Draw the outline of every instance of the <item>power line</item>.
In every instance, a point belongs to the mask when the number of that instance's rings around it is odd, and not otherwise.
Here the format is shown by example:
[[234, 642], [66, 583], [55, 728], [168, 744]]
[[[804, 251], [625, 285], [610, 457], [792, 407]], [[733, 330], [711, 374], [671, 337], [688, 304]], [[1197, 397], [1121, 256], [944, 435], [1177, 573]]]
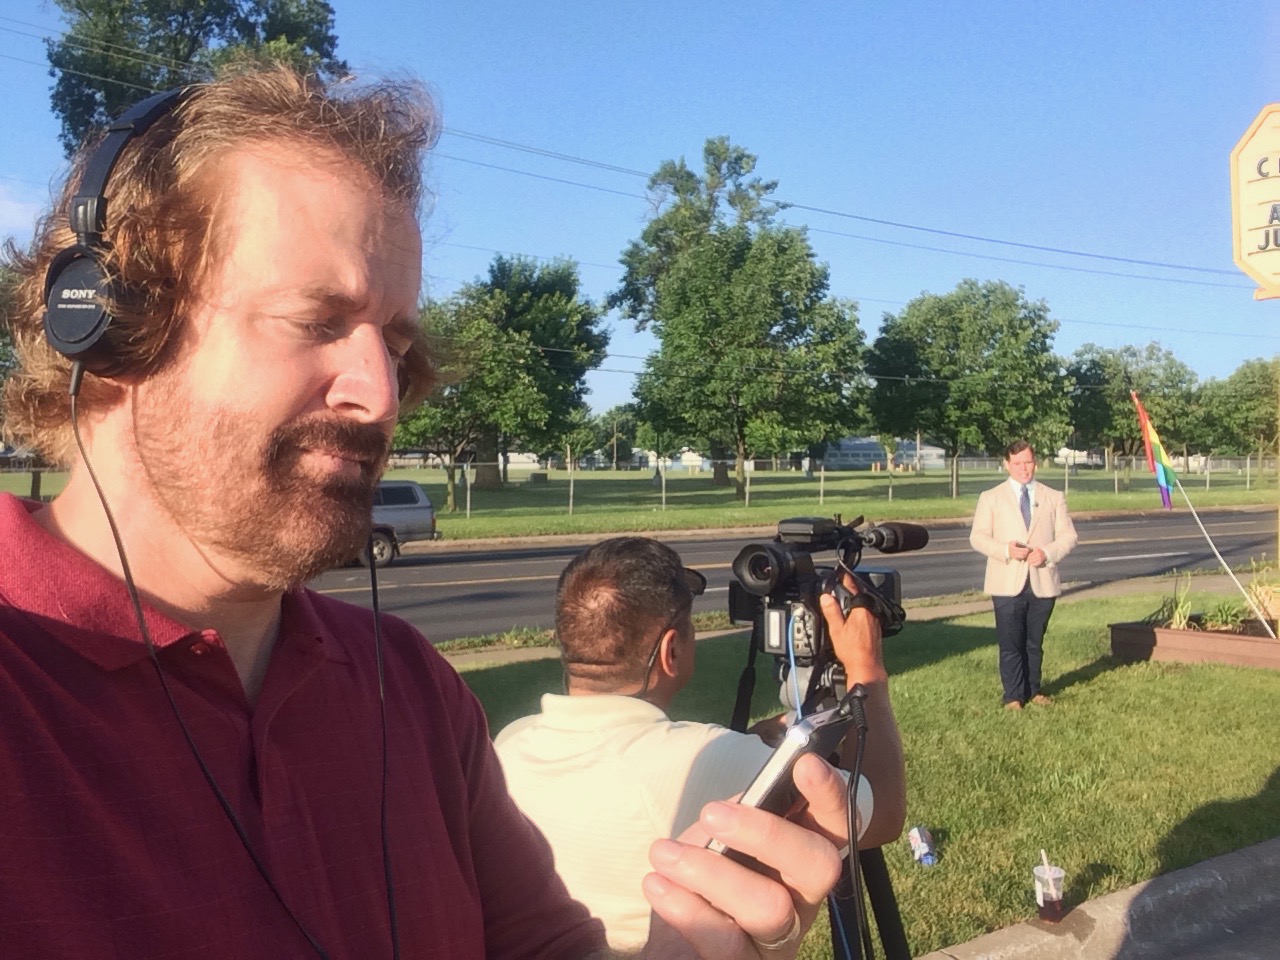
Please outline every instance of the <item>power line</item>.
[[[1269, 341], [1280, 341], [1280, 334], [1255, 333], [1162, 326], [1117, 323], [1113, 322], [1060, 317], [1050, 317], [1059, 324], [1101, 326], [1114, 329], [1195, 335], [1209, 335]], [[441, 241], [435, 245], [503, 255], [525, 257], [544, 262], [551, 262], [564, 257], [548, 257], [497, 248]], [[905, 306], [908, 301], [866, 297], [854, 294], [847, 297], [859, 303], [878, 303]], [[609, 265], [577, 260], [570, 257], [576, 263], [620, 272], [623, 268], [620, 264]], [[1174, 282], [1202, 284], [1206, 281], [1174, 280]], [[1218, 284], [1208, 283], [1212, 286], [1224, 286]], [[1123, 276], [1119, 274], [1106, 275]]]
[[0, 174], [0, 179], [15, 182], [39, 186], [48, 187], [49, 184], [24, 178], [22, 178]]
[[1236, 271], [1219, 268], [1204, 267], [1094, 253], [1021, 242], [986, 237], [978, 235], [927, 227], [797, 203], [787, 203], [788, 207], [843, 218], [955, 238], [1032, 250], [1113, 262], [1214, 274], [1235, 275]]
[[[1084, 257], [1164, 268], [1233, 275], [1231, 271], [1112, 256], [1003, 240], [885, 220], [802, 204], [788, 203], [788, 207], [885, 225], [971, 240]], [[1171, 277], [1157, 277], [1030, 261], [934, 247], [813, 227], [804, 227], [815, 232], [875, 243], [933, 252], [1015, 264], [1122, 278], [1241, 289], [1246, 289], [1246, 285], [1219, 283]], [[446, 129], [446, 132], [463, 138], [546, 157], [628, 175], [648, 177], [641, 171], [457, 129]], [[435, 153], [441, 158], [515, 174], [635, 199], [649, 199], [642, 195], [441, 153]], [[1097, 321], [1078, 321], [1060, 318], [1058, 322], [1103, 325], [1115, 328], [1196, 334], [1209, 332], [1200, 330], [1116, 324]], [[65, 72], [102, 82], [113, 83], [148, 92], [156, 89], [69, 68], [58, 68]], [[157, 65], [179, 63], [136, 49], [99, 41], [101, 45], [140, 54]], [[1259, 339], [1274, 339], [1265, 335], [1215, 331], [1215, 335]], [[3, 58], [38, 67], [46, 65], [0, 53]], [[615, 266], [580, 261], [585, 265], [608, 269], [619, 269]], [[13, 18], [0, 17], [0, 19], [28, 26], [36, 26]], [[85, 46], [64, 33], [65, 41], [81, 46]], [[15, 177], [3, 177], [18, 182], [36, 183]], [[31, 36], [8, 28], [0, 27], [7, 32]], [[877, 300], [874, 302], [897, 303], [901, 301]], [[463, 244], [444, 244], [464, 248]]]
[[888, 245], [984, 260], [1102, 276], [1245, 290], [1252, 289], [1248, 284], [1228, 283], [1177, 277], [1161, 277], [1100, 270], [1092, 268], [1025, 260], [972, 252], [953, 250], [844, 232], [806, 226], [805, 229], [818, 233]]
[[[835, 217], [959, 239], [1110, 262], [1228, 276], [1236, 275], [1232, 270], [1141, 259], [1010, 240], [869, 216], [831, 208], [789, 201], [779, 198], [778, 202], [787, 207]], [[515, 151], [649, 180], [650, 174], [632, 168], [446, 126], [442, 133]], [[191, 66], [136, 48], [99, 41], [91, 41], [102, 46], [129, 52], [157, 66], [169, 65], [189, 70]], [[541, 178], [627, 196], [632, 194], [556, 178]], [[527, 172], [455, 157], [448, 158], [516, 173]], [[7, 17], [0, 17], [6, 21], [53, 33], [54, 30]], [[139, 89], [146, 89], [126, 82], [84, 74], [78, 74], [105, 82], [116, 82]], [[84, 46], [83, 42], [63, 31], [60, 36], [67, 42]]]
[[[664, 376], [729, 383], [738, 383], [749, 378], [708, 371], [706, 360], [677, 360], [666, 358]], [[806, 367], [779, 365], [753, 365], [745, 366], [734, 364], [735, 373], [755, 375], [764, 374], [785, 376], [789, 379], [828, 379], [839, 376], [838, 372], [818, 370]], [[983, 375], [977, 373], [966, 376], [947, 378], [919, 375], [900, 376], [887, 374], [873, 374], [863, 369], [848, 380], [897, 382], [905, 384], [930, 384], [950, 386], [964, 384]], [[559, 348], [531, 343], [510, 343], [502, 345], [502, 349], [514, 353], [571, 354], [578, 355], [578, 351], [568, 348]], [[1127, 379], [1116, 378], [1100, 384], [1075, 384], [1072, 389], [1078, 391], [1100, 391], [1127, 383]], [[600, 366], [592, 368], [586, 372], [616, 373], [635, 377], [650, 371], [648, 367], [633, 370]], [[600, 361], [622, 359], [649, 361], [658, 354], [644, 356], [610, 353], [599, 354]], [[460, 342], [461, 338], [432, 334], [432, 340], [447, 342]], [[689, 373], [680, 372], [680, 368], [695, 368]]]
[[[159, 67], [165, 69], [177, 69], [184, 73], [190, 73], [193, 68], [191, 64], [179, 64], [175, 61], [169, 61], [177, 66], [167, 66], [143, 51], [135, 51], [102, 41], [90, 39], [84, 40], [75, 37], [70, 34], [63, 34], [61, 42], [90, 54], [97, 54], [137, 64], [146, 67]], [[41, 40], [51, 40], [52, 38], [0, 26], [0, 31]], [[130, 55], [132, 53], [144, 53], [142, 57]], [[115, 52], [118, 50], [131, 52]]]
[[530, 146], [490, 136], [468, 132], [452, 127], [447, 127], [441, 132], [462, 138], [546, 157], [613, 172], [642, 177], [647, 180], [650, 175], [644, 172], [614, 164], [577, 157], [572, 155]]
[[[1176, 277], [1165, 277], [1115, 272], [1085, 267], [1001, 257], [991, 254], [947, 249], [815, 227], [804, 224], [785, 224], [794, 228], [802, 228], [811, 232], [859, 240], [867, 242], [990, 261], [1109, 277], [1237, 289], [1252, 289], [1248, 285], [1227, 283]], [[436, 151], [432, 156], [527, 177], [634, 199], [647, 200], [646, 196], [582, 182], [485, 162]], [[1213, 272], [1220, 272], [1206, 268], [1195, 268]], [[1130, 260], [1126, 262], [1140, 263], [1145, 261]], [[1219, 271], [1231, 275], [1233, 271]]]
[[[149, 93], [160, 92], [156, 88], [148, 87], [112, 78], [105, 77], [69, 68], [57, 67], [61, 72], [67, 73], [102, 82], [116, 84]], [[51, 65], [44, 64], [0, 53], [1, 58], [39, 67], [43, 69]]]
[[646, 196], [577, 181], [532, 172], [443, 153], [433, 150], [432, 156], [533, 178], [597, 191], [634, 199], [646, 200]]
[[[136, 47], [112, 43], [98, 38], [86, 37], [77, 37], [69, 32], [56, 27], [48, 27], [9, 17], [0, 16], [0, 20], [41, 31], [41, 34], [29, 34], [24, 32], [1, 27], [0, 29], [19, 35], [45, 40], [58, 40], [91, 51], [96, 47], [103, 52], [146, 65], [175, 69], [190, 70], [194, 64], [177, 60]], [[121, 51], [117, 54], [110, 54], [110, 51]]]
[[[902, 229], [973, 241], [1106, 261], [1214, 274], [1234, 275], [1235, 271], [1224, 269], [1146, 260], [1014, 241], [872, 217], [834, 209], [799, 203], [778, 198], [777, 202], [785, 207]], [[651, 174], [629, 168], [548, 150], [512, 141], [471, 133], [446, 126], [442, 132], [518, 151], [648, 179]]]

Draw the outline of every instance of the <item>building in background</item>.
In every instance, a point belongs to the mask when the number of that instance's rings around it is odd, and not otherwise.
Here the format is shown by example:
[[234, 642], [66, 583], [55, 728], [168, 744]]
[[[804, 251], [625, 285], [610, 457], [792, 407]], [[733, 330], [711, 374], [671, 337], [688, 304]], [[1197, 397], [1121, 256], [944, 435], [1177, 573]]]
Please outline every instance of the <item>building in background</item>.
[[[887, 469], [888, 461], [883, 444], [875, 437], [849, 437], [829, 446], [821, 462], [829, 470]], [[893, 463], [896, 469], [946, 469], [945, 455], [942, 448], [922, 443], [917, 454], [915, 440], [898, 439]]]

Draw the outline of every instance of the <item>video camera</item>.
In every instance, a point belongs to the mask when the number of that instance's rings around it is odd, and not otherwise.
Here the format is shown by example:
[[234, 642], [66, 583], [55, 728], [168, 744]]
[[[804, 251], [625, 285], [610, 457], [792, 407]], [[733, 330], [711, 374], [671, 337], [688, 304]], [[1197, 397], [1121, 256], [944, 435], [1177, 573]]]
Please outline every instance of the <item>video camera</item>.
[[[855, 606], [867, 607], [878, 619], [885, 638], [899, 633], [905, 623], [905, 613], [901, 605], [901, 575], [891, 568], [858, 568], [865, 546], [889, 554], [922, 549], [929, 541], [928, 529], [914, 524], [893, 522], [863, 527], [863, 516], [846, 525], [836, 518], [802, 517], [780, 521], [776, 538], [770, 542], [749, 544], [741, 550], [731, 565], [736, 580], [729, 584], [729, 614], [732, 621], [753, 623], [753, 641], [760, 651], [778, 658], [780, 680], [784, 680], [792, 666], [809, 674], [816, 667], [818, 674], [809, 685], [811, 696], [821, 691], [839, 693], [844, 674], [831, 649], [826, 624], [818, 604], [822, 592], [834, 594], [846, 616]], [[815, 565], [813, 553], [835, 551], [836, 566]], [[850, 593], [841, 582], [841, 573], [848, 573], [857, 584], [858, 594]]]
[[[824, 592], [835, 596], [846, 616], [857, 605], [869, 609], [878, 620], [885, 638], [899, 633], [905, 623], [900, 574], [891, 568], [858, 568], [865, 546], [889, 554], [922, 549], [930, 541], [927, 528], [897, 521], [865, 527], [861, 515], [848, 526], [836, 518], [799, 517], [780, 521], [773, 541], [746, 545], [731, 564], [735, 580], [729, 583], [729, 617], [735, 622], [752, 622], [752, 637], [746, 664], [740, 676], [730, 729], [745, 732], [751, 713], [758, 652], [774, 656], [780, 701], [795, 718], [784, 742], [795, 751], [797, 729], [803, 734], [822, 718], [838, 723], [842, 708], [855, 704], [860, 718], [849, 786], [851, 837], [853, 801], [868, 727], [860, 699], [867, 694], [860, 684], [847, 696], [845, 671], [835, 655], [818, 602]], [[830, 910], [833, 943], [838, 935], [857, 946], [857, 956], [872, 956], [871, 940], [863, 912], [862, 884], [864, 877], [887, 958], [905, 960], [910, 954], [883, 855], [878, 849], [859, 852], [855, 838]], [[770, 761], [742, 799], [747, 802], [760, 784], [760, 805], [765, 806], [775, 761]], [[815, 565], [813, 553], [835, 551], [836, 566]], [[855, 582], [857, 594], [848, 591], [841, 581], [845, 573]], [[835, 749], [835, 739], [817, 747], [824, 753]], [[813, 712], [838, 701], [841, 707], [831, 712]], [[773, 758], [785, 757], [784, 747], [777, 749]]]

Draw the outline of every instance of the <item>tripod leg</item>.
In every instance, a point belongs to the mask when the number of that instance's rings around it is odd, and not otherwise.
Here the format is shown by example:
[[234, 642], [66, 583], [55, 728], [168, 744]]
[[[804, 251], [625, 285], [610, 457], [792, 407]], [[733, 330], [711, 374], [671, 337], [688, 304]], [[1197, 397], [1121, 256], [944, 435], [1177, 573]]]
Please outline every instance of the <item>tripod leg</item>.
[[861, 942], [853, 896], [853, 885], [848, 860], [846, 860], [839, 879], [828, 901], [833, 956], [838, 960], [865, 960]]
[[867, 890], [880, 939], [886, 960], [912, 960], [901, 917], [882, 850], [878, 847], [859, 852], [863, 880]]

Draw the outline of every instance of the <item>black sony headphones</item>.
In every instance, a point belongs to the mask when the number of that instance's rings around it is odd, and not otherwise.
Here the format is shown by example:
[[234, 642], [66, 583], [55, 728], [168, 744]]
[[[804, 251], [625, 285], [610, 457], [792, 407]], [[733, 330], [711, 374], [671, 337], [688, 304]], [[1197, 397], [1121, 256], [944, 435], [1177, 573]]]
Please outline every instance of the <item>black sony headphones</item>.
[[118, 374], [117, 359], [104, 335], [112, 320], [107, 305], [119, 292], [113, 290], [102, 261], [102, 236], [106, 223], [106, 183], [127, 142], [142, 134], [175, 106], [184, 91], [177, 89], [156, 94], [134, 105], [109, 126], [107, 134], [88, 161], [76, 195], [71, 202], [69, 220], [78, 242], [55, 256], [46, 272], [44, 328], [47, 340], [56, 351], [97, 375]]

